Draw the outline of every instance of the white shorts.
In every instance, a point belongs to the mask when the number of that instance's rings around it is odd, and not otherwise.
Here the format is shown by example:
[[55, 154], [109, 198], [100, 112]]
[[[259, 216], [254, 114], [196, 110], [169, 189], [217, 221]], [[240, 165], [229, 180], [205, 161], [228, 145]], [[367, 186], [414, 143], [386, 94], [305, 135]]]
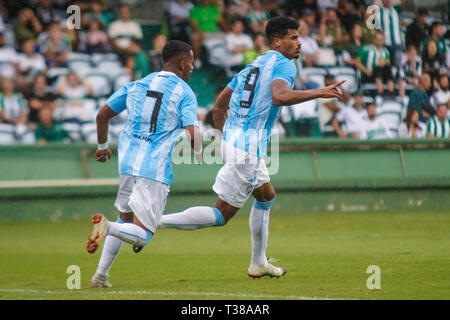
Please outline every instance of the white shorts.
[[120, 182], [118, 194], [114, 205], [120, 212], [125, 213], [133, 212], [142, 224], [153, 233], [155, 233], [160, 221], [162, 215], [165, 209], [167, 199], [170, 189], [169, 185], [153, 180], [140, 177], [125, 175], [120, 175]]
[[240, 208], [244, 205], [254, 190], [260, 187], [271, 180], [265, 163], [264, 158], [258, 158], [247, 155], [240, 150], [230, 150], [230, 145], [226, 146], [226, 143], [222, 143], [222, 156], [225, 160], [225, 164], [218, 172], [213, 188], [214, 192], [224, 201], [235, 207]]

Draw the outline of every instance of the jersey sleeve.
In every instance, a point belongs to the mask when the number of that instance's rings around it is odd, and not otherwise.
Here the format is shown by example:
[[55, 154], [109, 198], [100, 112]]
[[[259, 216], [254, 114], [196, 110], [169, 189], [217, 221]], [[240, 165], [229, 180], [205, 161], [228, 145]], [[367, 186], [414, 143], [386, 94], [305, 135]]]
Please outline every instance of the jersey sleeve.
[[238, 83], [238, 74], [236, 74], [228, 84], [227, 86], [233, 91], [234, 91]]
[[131, 84], [131, 83], [128, 84], [123, 86], [118, 90], [112, 94], [106, 102], [105, 104], [109, 106], [113, 111], [119, 114], [120, 113], [124, 110], [126, 109], [126, 101], [128, 93], [128, 90]]
[[194, 125], [198, 127], [199, 126], [197, 118], [197, 111], [198, 105], [196, 97], [192, 90], [189, 87], [189, 90], [186, 90], [186, 93], [182, 99], [180, 103], [181, 123], [183, 128], [184, 127]]
[[289, 86], [293, 86], [294, 82], [297, 72], [297, 70], [294, 64], [289, 60], [284, 60], [275, 67], [272, 78], [272, 81], [279, 79], [286, 81], [289, 85]]

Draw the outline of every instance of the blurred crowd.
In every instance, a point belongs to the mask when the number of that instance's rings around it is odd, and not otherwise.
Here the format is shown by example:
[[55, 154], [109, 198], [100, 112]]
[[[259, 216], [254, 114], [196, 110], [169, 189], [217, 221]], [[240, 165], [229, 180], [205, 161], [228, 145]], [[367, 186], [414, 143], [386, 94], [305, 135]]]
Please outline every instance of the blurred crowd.
[[[167, 0], [162, 31], [149, 39], [145, 38], [141, 26], [132, 15], [133, 9], [129, 4], [106, 0], [40, 0], [16, 1], [0, 0], [0, 144], [60, 142], [96, 142], [95, 114], [111, 93], [130, 81], [162, 69], [162, 49], [168, 39], [180, 39], [192, 44], [195, 57], [194, 65], [196, 69], [220, 68], [227, 80], [259, 55], [269, 50], [264, 34], [265, 25], [270, 17], [287, 14], [298, 20], [302, 54], [295, 62], [298, 72], [295, 89], [313, 89], [345, 79], [343, 101], [322, 99], [284, 108], [277, 127], [279, 135], [294, 136], [334, 136], [367, 139], [403, 137], [449, 137], [450, 59], [448, 17], [444, 13], [416, 7], [412, 13], [404, 10], [406, 0], [177, 0]], [[116, 141], [126, 120], [127, 114], [122, 114], [111, 122], [109, 142]], [[77, 27], [72, 29], [67, 22], [70, 15], [65, 9], [75, 3], [81, 10]], [[199, 113], [199, 120], [211, 126], [211, 115], [207, 111]], [[145, 50], [144, 41], [151, 41], [151, 50]]]

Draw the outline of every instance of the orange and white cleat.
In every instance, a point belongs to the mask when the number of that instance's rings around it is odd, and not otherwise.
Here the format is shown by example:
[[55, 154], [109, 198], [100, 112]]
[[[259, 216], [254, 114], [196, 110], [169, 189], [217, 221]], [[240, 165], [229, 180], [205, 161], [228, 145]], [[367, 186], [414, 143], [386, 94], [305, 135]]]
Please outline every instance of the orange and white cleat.
[[263, 265], [259, 265], [252, 263], [250, 265], [248, 269], [248, 276], [255, 279], [258, 279], [265, 276], [275, 277], [278, 278], [285, 275], [288, 272], [285, 268], [272, 265], [270, 262], [267, 262]]
[[99, 245], [106, 235], [107, 231], [107, 223], [108, 221], [104, 215], [100, 213], [99, 213], [92, 215], [93, 230], [87, 241], [87, 249], [88, 253], [92, 254], [95, 253], [99, 246]]

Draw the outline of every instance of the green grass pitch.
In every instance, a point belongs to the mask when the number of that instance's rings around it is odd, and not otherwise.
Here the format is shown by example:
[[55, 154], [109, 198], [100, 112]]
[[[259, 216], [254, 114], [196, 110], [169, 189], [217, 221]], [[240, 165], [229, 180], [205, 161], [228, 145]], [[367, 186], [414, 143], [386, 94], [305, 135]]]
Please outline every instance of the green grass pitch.
[[[161, 230], [139, 254], [133, 253], [130, 245], [124, 244], [110, 272], [111, 289], [89, 289], [89, 282], [98, 262], [100, 251], [91, 256], [85, 250], [85, 241], [91, 229], [90, 219], [52, 222], [5, 222], [0, 224], [0, 299], [244, 299], [248, 300], [282, 299], [450, 299], [450, 210], [439, 211], [368, 212], [360, 213], [275, 213], [271, 215], [268, 255], [280, 259], [275, 263], [288, 269], [286, 276], [278, 279], [263, 278], [257, 280], [248, 278], [247, 273], [250, 257], [250, 236], [248, 224], [248, 213], [241, 212], [223, 228], [212, 228], [193, 231]], [[81, 273], [81, 289], [67, 290], [66, 281], [69, 276], [66, 272], [69, 265], [79, 265]], [[369, 275], [366, 271], [371, 264], [381, 268], [381, 290], [369, 290], [365, 284]]]

